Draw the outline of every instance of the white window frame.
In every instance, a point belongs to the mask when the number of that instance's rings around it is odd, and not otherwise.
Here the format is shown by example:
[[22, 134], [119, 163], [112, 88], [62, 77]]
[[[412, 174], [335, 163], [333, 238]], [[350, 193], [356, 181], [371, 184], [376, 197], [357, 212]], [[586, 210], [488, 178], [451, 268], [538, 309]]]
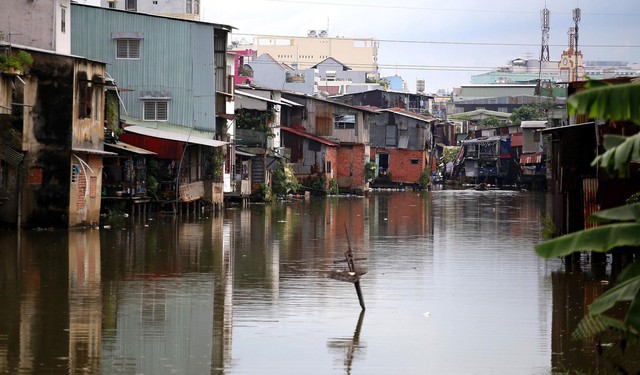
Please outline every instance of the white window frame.
[[[159, 121], [164, 122], [168, 121], [169, 114], [168, 113], [168, 100], [164, 99], [154, 99], [150, 100], [143, 100], [143, 121]], [[153, 112], [152, 116], [147, 116], [152, 114], [150, 113]]]
[[351, 130], [355, 129], [356, 125], [356, 116], [352, 114], [342, 114], [340, 115], [334, 115], [334, 129], [344, 129]]
[[189, 14], [199, 15], [200, 13], [200, 0], [186, 0], [186, 13]]
[[61, 23], [60, 25], [61, 33], [66, 33], [66, 7], [62, 6], [61, 7]]
[[[141, 52], [141, 39], [129, 38], [119, 38], [115, 39], [116, 43], [116, 59], [121, 60], [139, 60]], [[126, 50], [126, 55], [119, 54], [121, 52], [125, 52]]]

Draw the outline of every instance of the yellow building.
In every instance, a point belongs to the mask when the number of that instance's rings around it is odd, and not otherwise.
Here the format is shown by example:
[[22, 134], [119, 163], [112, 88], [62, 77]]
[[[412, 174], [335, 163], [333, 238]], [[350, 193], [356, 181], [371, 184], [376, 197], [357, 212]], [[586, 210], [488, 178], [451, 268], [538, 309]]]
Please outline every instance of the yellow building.
[[374, 39], [337, 38], [329, 37], [325, 30], [311, 30], [306, 37], [266, 36], [254, 35], [252, 49], [256, 51], [258, 56], [267, 53], [277, 61], [288, 65], [295, 69], [302, 70], [311, 68], [327, 58], [332, 57], [353, 70], [378, 73], [378, 52], [379, 42]]

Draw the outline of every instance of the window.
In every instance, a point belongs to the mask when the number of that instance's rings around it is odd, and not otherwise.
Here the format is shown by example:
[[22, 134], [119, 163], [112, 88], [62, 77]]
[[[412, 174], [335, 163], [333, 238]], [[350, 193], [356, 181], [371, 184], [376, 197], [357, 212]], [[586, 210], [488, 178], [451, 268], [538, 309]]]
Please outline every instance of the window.
[[134, 11], [138, 10], [137, 9], [137, 0], [125, 0], [125, 10]]
[[62, 33], [66, 33], [66, 9], [65, 7], [61, 7], [61, 31]]
[[190, 14], [194, 14], [196, 15], [200, 14], [200, 0], [186, 0], [186, 13]]
[[140, 59], [140, 39], [116, 39], [116, 59]]
[[332, 173], [332, 168], [331, 170], [332, 164], [331, 166], [331, 161], [326, 161], [326, 171], [324, 172], [328, 173]]
[[80, 168], [78, 164], [73, 164], [72, 167], [71, 183], [73, 184], [77, 184], [78, 182], [79, 177], [80, 173]]
[[354, 129], [355, 127], [355, 115], [352, 115], [347, 114], [343, 115], [334, 115], [334, 128], [337, 129]]
[[78, 117], [81, 119], [87, 118], [91, 118], [93, 103], [93, 88], [89, 86], [87, 82], [80, 82], [78, 96]]
[[108, 7], [114, 9], [112, 8], [116, 8], [116, 4], [115, 0], [111, 1], [108, 1]]
[[157, 101], [153, 100], [144, 100], [144, 115], [143, 119], [146, 121], [168, 121], [168, 101], [164, 100]]
[[415, 159], [413, 158], [411, 159], [410, 160], [411, 164], [415, 165], [419, 164], [419, 159]]

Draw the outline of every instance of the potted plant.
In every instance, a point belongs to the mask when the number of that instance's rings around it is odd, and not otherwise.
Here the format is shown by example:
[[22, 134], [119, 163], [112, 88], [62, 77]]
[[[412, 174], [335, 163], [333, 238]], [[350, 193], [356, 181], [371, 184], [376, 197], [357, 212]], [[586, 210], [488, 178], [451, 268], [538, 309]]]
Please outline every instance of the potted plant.
[[6, 59], [5, 65], [8, 72], [14, 74], [23, 74], [28, 71], [30, 67], [33, 63], [33, 59], [31, 55], [26, 51], [20, 50], [19, 52], [10, 54]]

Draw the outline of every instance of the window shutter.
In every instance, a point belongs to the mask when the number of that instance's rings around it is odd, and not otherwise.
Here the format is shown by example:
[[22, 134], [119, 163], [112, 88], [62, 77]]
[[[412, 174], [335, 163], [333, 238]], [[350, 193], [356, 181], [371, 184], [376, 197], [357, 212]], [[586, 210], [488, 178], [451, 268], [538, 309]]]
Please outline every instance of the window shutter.
[[126, 39], [119, 39], [117, 40], [116, 41], [117, 45], [116, 58], [121, 59], [126, 59], [128, 56], [128, 44]]
[[128, 41], [129, 47], [128, 45], [129, 56], [127, 56], [131, 59], [139, 59], [140, 57], [140, 40], [136, 39], [129, 39]]
[[161, 102], [156, 102], [156, 120], [162, 121], [166, 121], [168, 119], [167, 112], [167, 104], [166, 100]]
[[154, 120], [155, 118], [155, 106], [156, 102], [150, 101], [145, 101], [144, 104], [144, 120]]

